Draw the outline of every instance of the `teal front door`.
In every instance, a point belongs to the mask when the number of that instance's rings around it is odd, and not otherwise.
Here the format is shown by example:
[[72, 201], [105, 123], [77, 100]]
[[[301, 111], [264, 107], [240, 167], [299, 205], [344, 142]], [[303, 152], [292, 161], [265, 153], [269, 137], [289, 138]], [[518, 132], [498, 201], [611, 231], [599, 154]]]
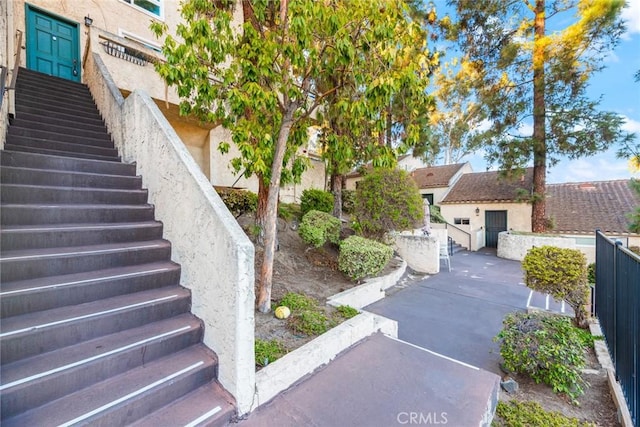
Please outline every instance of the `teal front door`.
[[75, 81], [80, 81], [78, 24], [71, 22], [26, 5], [26, 25], [27, 31], [26, 38], [27, 60], [27, 68], [47, 74]]

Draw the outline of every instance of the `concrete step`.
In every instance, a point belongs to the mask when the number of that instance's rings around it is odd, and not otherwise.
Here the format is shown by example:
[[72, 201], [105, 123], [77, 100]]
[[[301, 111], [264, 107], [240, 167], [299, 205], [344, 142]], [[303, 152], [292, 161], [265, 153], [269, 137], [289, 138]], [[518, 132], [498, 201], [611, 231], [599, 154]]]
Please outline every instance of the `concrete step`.
[[62, 247], [8, 251], [2, 250], [0, 260], [1, 273], [2, 282], [78, 273], [123, 266], [141, 264], [169, 260], [172, 248], [167, 240], [152, 240], [143, 242], [129, 242], [73, 247]]
[[0, 294], [0, 313], [3, 318], [68, 306], [82, 304], [112, 297], [164, 287], [178, 285], [180, 278], [180, 266], [170, 261], [162, 261], [151, 263], [132, 265], [72, 274], [3, 282]]
[[102, 223], [92, 224], [66, 224], [31, 226], [4, 226], [0, 232], [0, 245], [3, 251], [23, 250], [30, 249], [81, 246], [127, 242], [157, 240], [162, 238], [162, 223], [154, 221], [146, 222], [120, 223], [106, 224]]
[[422, 348], [378, 333], [367, 338], [341, 354], [325, 367], [252, 413], [244, 423], [249, 427], [273, 425], [273, 420], [278, 420], [278, 425], [300, 425], [312, 420], [321, 426], [378, 425], [383, 426], [408, 425], [490, 426], [498, 400], [500, 377], [494, 374], [463, 363]]
[[2, 366], [2, 380], [0, 387], [3, 396], [1, 410], [4, 417], [11, 417], [35, 407], [41, 406], [69, 394], [151, 362], [199, 343], [202, 333], [201, 322], [191, 314], [183, 314], [167, 319], [108, 335]]
[[5, 150], [0, 152], [0, 162], [2, 166], [25, 167], [39, 169], [58, 170], [68, 172], [82, 172], [100, 174], [128, 176], [136, 176], [136, 164], [126, 164], [118, 162], [87, 159], [81, 159], [34, 153], [18, 152]]
[[120, 157], [109, 156], [90, 154], [75, 152], [62, 151], [51, 149], [39, 148], [27, 146], [7, 144], [5, 146], [5, 151], [20, 152], [39, 154], [71, 158], [88, 159], [115, 162], [120, 162]]
[[216, 363], [211, 352], [201, 345], [194, 345], [182, 351], [133, 369], [44, 405], [3, 421], [3, 427], [19, 426], [56, 425], [64, 426], [79, 425], [96, 425], [107, 426], [128, 425], [169, 404], [193, 390], [212, 381], [216, 373]]
[[33, 125], [37, 125], [37, 128], [42, 128], [38, 125], [53, 125], [66, 128], [70, 131], [83, 130], [94, 132], [108, 132], [106, 126], [103, 124], [92, 124], [80, 123], [74, 120], [68, 120], [52, 117], [47, 117], [40, 115], [29, 113], [22, 113], [17, 117], [10, 120], [10, 124], [16, 124], [28, 122]]
[[108, 133], [101, 131], [97, 132], [80, 128], [76, 129], [42, 123], [32, 123], [21, 120], [15, 120], [8, 129], [8, 135], [20, 136], [24, 137], [69, 143], [75, 143], [83, 145], [89, 145], [107, 148], [113, 148], [113, 143]]
[[2, 203], [13, 204], [51, 204], [55, 203], [62, 204], [143, 204], [147, 201], [147, 190], [126, 190], [94, 188], [42, 186], [32, 185], [10, 184], [4, 184], [0, 191], [0, 195]]
[[38, 96], [45, 101], [52, 99], [67, 99], [71, 102], [76, 102], [93, 103], [93, 99], [88, 87], [83, 85], [70, 87], [53, 85], [23, 76], [16, 81], [16, 92], [21, 95], [34, 96]]
[[87, 86], [81, 83], [68, 80], [63, 78], [52, 76], [22, 67], [19, 70], [17, 82], [22, 82], [29, 83], [29, 86], [35, 85], [39, 85], [43, 87], [58, 88], [66, 92], [71, 93], [77, 92], [84, 93], [89, 93]]
[[0, 210], [0, 217], [2, 224], [7, 226], [20, 225], [41, 225], [95, 223], [99, 222], [108, 223], [149, 221], [154, 219], [154, 207], [148, 204], [126, 205], [102, 204], [54, 204], [3, 204]]
[[16, 100], [16, 117], [20, 117], [20, 114], [25, 113], [32, 114], [52, 118], [58, 118], [64, 120], [74, 120], [78, 123], [88, 124], [97, 126], [104, 125], [103, 121], [97, 110], [93, 111], [87, 110], [76, 110], [59, 105], [50, 107], [36, 100], [26, 99]]
[[132, 427], [182, 426], [215, 427], [229, 426], [231, 418], [235, 415], [234, 400], [217, 382], [213, 381], [202, 386], [173, 403], [133, 423]]
[[103, 336], [133, 328], [186, 313], [190, 310], [190, 293], [186, 289], [176, 286], [169, 286], [110, 298], [72, 306], [67, 306], [2, 319], [0, 338], [1, 360], [3, 365]]
[[44, 139], [27, 136], [8, 134], [6, 141], [8, 145], [15, 146], [29, 147], [37, 149], [52, 150], [60, 152], [86, 154], [115, 158], [118, 156], [116, 148], [106, 146], [106, 144], [102, 146], [96, 145], [91, 145], [96, 141], [86, 141], [90, 144], [84, 144], [80, 142], [63, 142], [51, 139]]
[[23, 167], [14, 167], [6, 166], [2, 168], [0, 177], [3, 183], [10, 184], [42, 185], [49, 186], [74, 187], [108, 188], [117, 189], [125, 189], [140, 190], [142, 187], [142, 178], [138, 176], [126, 176], [118, 175], [98, 174], [83, 172], [73, 172], [57, 170], [38, 169]]
[[77, 98], [73, 99], [65, 96], [56, 97], [52, 96], [47, 97], [43, 97], [38, 93], [22, 92], [16, 98], [16, 106], [18, 102], [43, 107], [45, 106], [54, 110], [61, 109], [78, 112], [82, 116], [101, 118], [95, 104], [92, 99], [87, 99], [85, 100]]

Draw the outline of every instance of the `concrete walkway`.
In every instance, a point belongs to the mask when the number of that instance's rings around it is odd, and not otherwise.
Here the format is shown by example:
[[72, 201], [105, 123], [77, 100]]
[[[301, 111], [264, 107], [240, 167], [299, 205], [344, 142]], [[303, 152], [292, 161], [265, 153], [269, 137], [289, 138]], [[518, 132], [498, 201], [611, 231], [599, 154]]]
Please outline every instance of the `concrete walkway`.
[[482, 425], [488, 408], [495, 404], [499, 385], [499, 348], [492, 338], [502, 329], [502, 319], [507, 313], [528, 308], [530, 292], [523, 284], [520, 262], [496, 258], [495, 251], [485, 250], [478, 252], [461, 252], [451, 257], [452, 271], [408, 283], [388, 291], [388, 297], [365, 308], [370, 311], [398, 321], [400, 341], [379, 335], [368, 338], [340, 355], [331, 363], [252, 413], [242, 424], [248, 426], [388, 426], [414, 424], [445, 424], [464, 427]]

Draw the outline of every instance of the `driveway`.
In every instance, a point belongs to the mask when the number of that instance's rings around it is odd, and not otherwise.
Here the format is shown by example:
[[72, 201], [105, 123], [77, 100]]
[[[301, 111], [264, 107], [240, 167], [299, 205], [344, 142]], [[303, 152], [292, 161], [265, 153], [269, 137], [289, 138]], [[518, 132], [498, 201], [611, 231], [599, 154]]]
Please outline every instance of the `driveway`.
[[499, 374], [499, 346], [491, 340], [502, 329], [502, 320], [506, 314], [518, 310], [526, 310], [531, 291], [522, 283], [523, 275], [520, 262], [496, 258], [495, 250], [485, 249], [478, 252], [460, 252], [451, 257], [452, 272], [442, 270], [439, 274], [429, 277], [396, 292], [384, 299], [365, 308], [366, 310], [398, 321], [398, 338], [480, 368]]

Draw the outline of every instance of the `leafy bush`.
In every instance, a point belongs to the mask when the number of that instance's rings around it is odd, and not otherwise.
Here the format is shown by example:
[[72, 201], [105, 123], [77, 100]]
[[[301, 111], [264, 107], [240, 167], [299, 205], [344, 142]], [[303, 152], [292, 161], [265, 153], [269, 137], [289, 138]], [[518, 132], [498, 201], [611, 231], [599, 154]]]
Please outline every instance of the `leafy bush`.
[[347, 319], [354, 317], [359, 314], [358, 310], [350, 306], [346, 305], [342, 305], [337, 307], [337, 311], [340, 315], [342, 318]]
[[542, 426], [565, 427], [582, 427], [595, 426], [595, 424], [581, 421], [575, 418], [570, 418], [559, 412], [553, 411], [546, 411], [536, 402], [531, 401], [525, 402], [520, 402], [516, 400], [512, 400], [507, 402], [499, 402], [496, 408], [496, 413], [497, 417], [494, 421], [494, 425], [498, 427], [527, 426]]
[[313, 309], [318, 306], [318, 302], [314, 299], [305, 295], [291, 292], [287, 292], [284, 296], [279, 302], [278, 306], [285, 306], [289, 308], [293, 312], [299, 310]]
[[278, 216], [286, 221], [290, 221], [295, 219], [299, 219], [302, 216], [301, 213], [300, 205], [293, 203], [278, 203]]
[[594, 263], [590, 263], [587, 268], [587, 278], [588, 278], [587, 282], [591, 285], [595, 285], [596, 281], [596, 264]]
[[354, 212], [355, 206], [355, 202], [356, 192], [353, 190], [348, 190], [344, 189], [346, 190], [342, 190], [342, 211], [345, 213], [350, 214]]
[[432, 223], [438, 223], [443, 224], [447, 222], [445, 218], [442, 216], [441, 211], [439, 206], [432, 205], [431, 204], [429, 208], [430, 210], [430, 218]]
[[275, 339], [269, 341], [258, 339], [256, 339], [254, 348], [255, 354], [255, 361], [256, 365], [264, 367], [281, 357], [287, 353], [285, 346], [279, 341]]
[[322, 246], [328, 241], [335, 244], [339, 244], [341, 224], [341, 221], [330, 214], [320, 211], [312, 210], [305, 214], [300, 225], [298, 232], [304, 242], [317, 248]]
[[307, 309], [302, 311], [291, 314], [287, 321], [287, 327], [296, 333], [300, 333], [306, 335], [319, 335], [338, 324], [333, 320], [326, 316], [320, 309], [312, 310]]
[[522, 266], [525, 273], [525, 282], [528, 287], [534, 290], [552, 295], [556, 300], [564, 300], [574, 309], [576, 326], [587, 327], [587, 311], [585, 307], [589, 302], [589, 287], [587, 281], [587, 271], [586, 258], [583, 253], [575, 249], [560, 248], [552, 246], [543, 246], [530, 249], [522, 262]]
[[236, 218], [245, 213], [255, 212], [257, 205], [257, 194], [254, 193], [247, 190], [243, 190], [230, 188], [218, 188], [216, 189], [222, 200], [229, 210]]
[[399, 231], [416, 228], [422, 225], [424, 215], [422, 198], [415, 183], [406, 171], [395, 169], [378, 169], [366, 175], [364, 179], [360, 182], [356, 191], [356, 201], [354, 214], [359, 229], [365, 237], [373, 238], [380, 240], [388, 231], [395, 230]]
[[528, 313], [518, 312], [507, 315], [503, 322], [503, 328], [496, 338], [500, 343], [500, 353], [503, 359], [506, 369], [514, 372], [527, 374], [537, 382], [543, 382], [551, 386], [556, 393], [565, 393], [574, 399], [582, 393], [584, 381], [581, 377], [581, 368], [585, 365], [584, 356], [584, 338], [578, 333], [578, 329], [572, 325], [569, 319], [563, 316], [540, 313]]
[[332, 193], [318, 189], [305, 189], [302, 193], [300, 205], [303, 217], [307, 213], [313, 210], [329, 213], [333, 211], [334, 198]]
[[338, 261], [339, 265], [339, 270], [344, 273], [353, 280], [357, 280], [365, 277], [374, 275], [380, 272], [390, 260], [393, 254], [392, 248], [379, 242], [356, 236], [351, 236], [341, 242]]

